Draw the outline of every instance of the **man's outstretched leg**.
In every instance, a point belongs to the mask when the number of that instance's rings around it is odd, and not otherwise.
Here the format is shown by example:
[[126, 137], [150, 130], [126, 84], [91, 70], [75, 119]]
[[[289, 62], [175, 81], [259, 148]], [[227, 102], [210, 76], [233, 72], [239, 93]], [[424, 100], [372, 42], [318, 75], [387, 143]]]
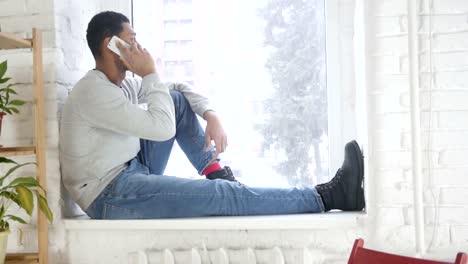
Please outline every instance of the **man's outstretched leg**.
[[252, 188], [233, 182], [222, 180], [209, 180], [201, 179], [197, 180], [148, 174], [143, 170], [139, 172], [138, 167], [144, 167], [135, 158], [130, 164], [130, 173], [119, 175], [116, 181], [112, 182], [86, 211], [90, 217], [100, 219], [146, 219], [221, 216], [267, 215], [323, 212], [324, 206], [318, 193], [314, 188]]
[[148, 173], [148, 168], [136, 159], [132, 160], [128, 169], [114, 179], [86, 211], [93, 218], [116, 219], [133, 219], [212, 216], [262, 215], [307, 213], [316, 213], [336, 209], [348, 211], [361, 211], [364, 207], [364, 192], [362, 187], [363, 177], [363, 156], [357, 144], [354, 140], [345, 146], [345, 159], [342, 167], [330, 182], [313, 187], [299, 188], [252, 188], [231, 182], [219, 180], [210, 181], [204, 180], [195, 180], [173, 177], [153, 175]]
[[138, 158], [140, 162], [147, 166], [152, 174], [163, 175], [173, 146], [174, 140], [177, 140], [177, 142], [191, 163], [200, 175], [204, 175], [209, 179], [222, 179], [236, 181], [229, 167], [221, 168], [217, 160], [213, 160], [213, 148], [207, 151], [205, 149], [205, 133], [198, 120], [197, 116], [192, 110], [187, 100], [182, 93], [175, 91], [169, 91], [174, 102], [176, 118], [176, 132], [175, 137], [163, 142], [159, 142], [147, 140], [140, 140], [140, 145], [141, 149]]

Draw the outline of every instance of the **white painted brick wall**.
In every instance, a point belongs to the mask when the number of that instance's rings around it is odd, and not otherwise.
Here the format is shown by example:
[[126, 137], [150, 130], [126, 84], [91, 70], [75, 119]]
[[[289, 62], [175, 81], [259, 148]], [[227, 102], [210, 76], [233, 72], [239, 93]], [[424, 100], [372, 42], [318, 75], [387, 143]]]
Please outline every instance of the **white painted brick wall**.
[[[60, 177], [58, 161], [58, 138], [57, 101], [58, 96], [57, 88], [62, 86], [57, 85], [57, 67], [63, 59], [63, 53], [56, 48], [55, 31], [54, 0], [39, 1], [35, 0], [5, 0], [0, 2], [0, 26], [2, 31], [14, 33], [21, 37], [31, 38], [33, 27], [39, 28], [43, 33], [43, 43], [44, 79], [46, 122], [46, 138], [47, 148], [46, 152], [47, 168], [47, 182], [49, 203], [55, 216], [54, 223], [50, 229], [50, 263], [67, 263], [62, 261], [65, 242], [61, 224], [60, 185]], [[9, 60], [9, 66], [8, 75], [12, 77], [14, 82], [21, 84], [17, 86], [20, 96], [28, 102], [25, 106], [21, 107], [21, 115], [8, 116], [4, 124], [4, 128], [0, 141], [3, 145], [32, 145], [34, 140], [32, 101], [32, 53], [30, 49], [22, 50], [0, 51], [0, 60]], [[8, 252], [33, 252], [37, 250], [37, 232], [35, 228], [36, 211], [31, 220], [32, 225], [22, 226], [24, 232], [23, 241], [19, 241], [19, 233], [16, 224], [9, 238]], [[16, 157], [17, 162], [33, 161], [33, 157]], [[34, 168], [28, 174], [34, 175]]]
[[458, 246], [463, 249], [461, 250], [466, 250], [466, 248], [468, 244], [468, 226], [464, 225], [452, 225], [450, 228], [451, 240], [455, 246], [460, 245], [462, 246]]
[[[457, 250], [468, 251], [466, 230], [468, 206], [468, 180], [467, 173], [468, 143], [467, 139], [468, 133], [468, 94], [465, 90], [468, 86], [468, 33], [468, 2], [461, 0], [433, 0], [432, 25], [429, 18], [431, 0], [421, 0], [420, 55], [420, 86], [425, 92], [421, 94], [422, 122], [423, 133], [422, 137], [423, 149], [424, 181], [425, 221], [427, 225], [425, 229], [426, 245], [431, 247], [429, 253], [436, 256], [452, 258]], [[369, 47], [369, 86], [371, 105], [375, 107], [369, 111], [373, 121], [372, 145], [375, 150], [372, 158], [374, 169], [371, 176], [375, 178], [376, 197], [370, 197], [377, 208], [370, 212], [375, 215], [376, 226], [384, 226], [382, 233], [377, 232], [369, 238], [379, 240], [378, 247], [389, 248], [404, 252], [406, 244], [397, 244], [405, 240], [414, 241], [411, 205], [412, 201], [411, 149], [408, 83], [407, 37], [406, 0], [389, 0], [387, 1], [368, 1]], [[431, 24], [433, 34], [432, 49], [432, 66], [429, 57], [429, 30]], [[431, 67], [435, 71], [432, 85], [430, 75]], [[414, 244], [410, 243], [409, 249], [413, 250]], [[407, 218], [402, 219], [405, 211]]]
[[441, 111], [437, 113], [437, 119], [439, 126], [440, 129], [468, 129], [468, 115], [466, 115], [466, 112], [462, 111], [451, 111], [449, 112], [445, 111]]

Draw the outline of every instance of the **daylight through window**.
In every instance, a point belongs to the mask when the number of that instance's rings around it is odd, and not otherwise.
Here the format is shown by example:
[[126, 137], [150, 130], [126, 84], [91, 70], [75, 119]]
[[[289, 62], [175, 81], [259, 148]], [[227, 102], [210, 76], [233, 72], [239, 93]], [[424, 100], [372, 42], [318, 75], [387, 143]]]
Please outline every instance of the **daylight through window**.
[[[163, 16], [155, 18], [163, 30], [162, 36], [155, 36], [163, 48], [162, 61], [164, 68], [163, 77], [169, 81], [186, 82], [194, 86], [194, 90], [209, 97], [214, 109], [219, 113], [228, 136], [229, 144], [227, 152], [221, 155], [222, 164], [230, 166], [240, 181], [248, 185], [279, 187], [317, 184], [329, 180], [328, 115], [327, 109], [325, 4], [323, 0], [239, 0], [235, 1], [221, 0], [192, 1], [188, 0], [160, 0]], [[180, 149], [176, 147], [164, 174], [200, 178]]]

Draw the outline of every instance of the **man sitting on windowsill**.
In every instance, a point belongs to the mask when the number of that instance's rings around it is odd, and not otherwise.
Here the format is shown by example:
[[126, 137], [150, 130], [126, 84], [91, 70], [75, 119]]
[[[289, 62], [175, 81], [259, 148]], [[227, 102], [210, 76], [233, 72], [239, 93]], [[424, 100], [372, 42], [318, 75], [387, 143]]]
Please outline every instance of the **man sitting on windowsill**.
[[[297, 188], [253, 188], [238, 183], [228, 167], [221, 168], [216, 157], [227, 148], [226, 135], [216, 113], [210, 109], [206, 98], [193, 92], [189, 87], [183, 84], [164, 85], [160, 82], [152, 56], [138, 44], [128, 18], [118, 12], [103, 12], [94, 16], [87, 27], [87, 41], [96, 62], [96, 68], [90, 71], [75, 85], [64, 106], [61, 123], [60, 138], [60, 157], [63, 181], [71, 196], [92, 219], [136, 219], [181, 217], [315, 213], [336, 209], [348, 211], [362, 211], [365, 205], [363, 187], [364, 165], [361, 150], [354, 140], [345, 146], [344, 164], [330, 182], [313, 187]], [[200, 175], [205, 175], [207, 179], [200, 180], [163, 176], [175, 139]], [[129, 48], [119, 45], [121, 57], [106, 47], [114, 34], [130, 44]], [[207, 121], [205, 132], [200, 125], [196, 113]], [[127, 70], [143, 78], [125, 78]], [[147, 111], [138, 106], [147, 103]]]

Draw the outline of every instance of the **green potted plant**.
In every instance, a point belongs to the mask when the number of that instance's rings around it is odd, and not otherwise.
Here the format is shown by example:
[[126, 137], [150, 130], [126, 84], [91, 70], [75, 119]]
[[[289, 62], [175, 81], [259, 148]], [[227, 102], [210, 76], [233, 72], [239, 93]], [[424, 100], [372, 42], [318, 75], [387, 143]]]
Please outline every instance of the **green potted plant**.
[[0, 263], [4, 263], [5, 258], [8, 235], [10, 232], [10, 222], [15, 221], [24, 224], [28, 223], [25, 220], [18, 216], [8, 212], [8, 208], [13, 204], [16, 204], [19, 208], [24, 210], [31, 217], [34, 207], [34, 196], [35, 196], [40, 210], [51, 223], [53, 219], [53, 215], [48, 205], [46, 197], [42, 195], [39, 189], [43, 189], [34, 177], [18, 177], [9, 182], [5, 180], [14, 173], [13, 172], [22, 167], [29, 165], [34, 165], [35, 163], [29, 163], [19, 164], [12, 160], [4, 157], [0, 157], [0, 165], [7, 164], [13, 166], [4, 174], [0, 174]]
[[16, 95], [17, 94], [13, 87], [16, 84], [7, 84], [7, 82], [12, 79], [9, 77], [4, 77], [8, 67], [7, 61], [3, 61], [0, 65], [0, 136], [1, 134], [2, 123], [3, 117], [7, 114], [11, 114], [9, 115], [20, 113], [17, 107], [22, 105], [26, 102], [21, 100], [11, 98], [12, 94]]

